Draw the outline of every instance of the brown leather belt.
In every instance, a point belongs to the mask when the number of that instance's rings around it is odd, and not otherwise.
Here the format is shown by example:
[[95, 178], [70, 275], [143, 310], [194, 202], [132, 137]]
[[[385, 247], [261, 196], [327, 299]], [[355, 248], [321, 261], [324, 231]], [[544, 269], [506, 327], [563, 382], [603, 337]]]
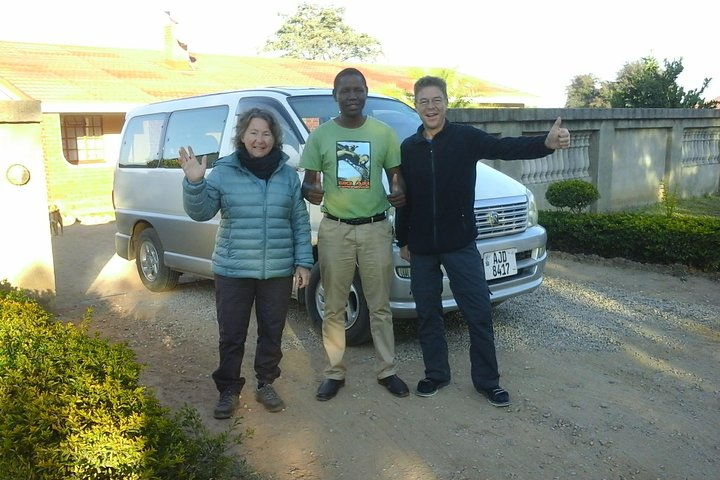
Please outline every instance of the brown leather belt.
[[382, 221], [386, 219], [386, 213], [382, 213], [371, 217], [356, 218], [348, 219], [342, 219], [334, 216], [326, 212], [324, 216], [330, 220], [337, 221], [351, 225], [360, 225]]

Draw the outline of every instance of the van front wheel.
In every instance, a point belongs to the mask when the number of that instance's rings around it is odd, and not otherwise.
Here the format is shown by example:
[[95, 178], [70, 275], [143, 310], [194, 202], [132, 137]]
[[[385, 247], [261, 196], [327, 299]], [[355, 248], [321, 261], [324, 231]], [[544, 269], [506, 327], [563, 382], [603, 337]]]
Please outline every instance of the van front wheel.
[[[359, 275], [356, 270], [346, 306], [345, 320], [346, 344], [350, 346], [367, 343], [371, 338], [369, 318], [369, 311], [365, 299]], [[319, 266], [317, 262], [312, 268], [308, 285], [305, 289], [305, 302], [310, 319], [315, 325], [322, 329], [323, 318], [325, 309], [325, 293], [321, 279]]]
[[180, 273], [165, 266], [164, 261], [164, 250], [157, 234], [153, 228], [147, 228], [140, 233], [137, 241], [135, 255], [137, 270], [141, 280], [145, 287], [150, 290], [156, 292], [160, 292], [173, 289], [177, 284]]

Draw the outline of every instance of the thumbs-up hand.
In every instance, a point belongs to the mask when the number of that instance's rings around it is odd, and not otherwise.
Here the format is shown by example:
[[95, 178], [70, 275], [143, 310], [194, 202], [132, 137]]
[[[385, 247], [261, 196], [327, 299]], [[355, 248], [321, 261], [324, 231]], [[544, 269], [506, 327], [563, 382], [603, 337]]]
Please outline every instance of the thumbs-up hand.
[[545, 140], [545, 146], [550, 149], [565, 149], [570, 147], [570, 134], [568, 129], [561, 127], [561, 117], [557, 117]]
[[302, 188], [303, 196], [311, 203], [317, 205], [321, 204], [324, 196], [324, 192], [320, 178], [320, 172], [307, 170], [303, 179]]
[[396, 167], [388, 171], [388, 174], [390, 182], [390, 194], [386, 196], [391, 205], [396, 208], [404, 206], [406, 202], [404, 183], [400, 169]]

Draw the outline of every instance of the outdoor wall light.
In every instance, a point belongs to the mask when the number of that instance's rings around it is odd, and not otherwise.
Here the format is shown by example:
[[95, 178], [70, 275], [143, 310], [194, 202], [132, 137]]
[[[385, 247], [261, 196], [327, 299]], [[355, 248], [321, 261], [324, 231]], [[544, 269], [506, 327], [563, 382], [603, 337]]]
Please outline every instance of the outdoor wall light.
[[30, 179], [30, 173], [28, 169], [23, 165], [19, 164], [14, 164], [9, 166], [6, 173], [6, 177], [11, 184], [19, 186], [22, 186], [28, 183]]

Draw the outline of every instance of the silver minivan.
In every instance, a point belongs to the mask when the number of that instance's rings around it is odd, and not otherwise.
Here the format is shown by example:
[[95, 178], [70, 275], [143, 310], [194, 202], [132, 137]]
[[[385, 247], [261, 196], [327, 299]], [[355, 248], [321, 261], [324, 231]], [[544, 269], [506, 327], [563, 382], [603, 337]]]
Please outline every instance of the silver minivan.
[[[217, 158], [233, 153], [232, 139], [238, 114], [248, 108], [260, 107], [273, 111], [283, 127], [283, 149], [302, 178], [303, 172], [297, 166], [308, 134], [319, 125], [337, 115], [338, 109], [330, 89], [275, 87], [217, 93], [154, 103], [139, 107], [129, 112], [123, 128], [121, 148], [114, 176], [113, 197], [117, 230], [115, 241], [117, 254], [128, 260], [135, 260], [138, 273], [144, 285], [153, 292], [173, 289], [183, 273], [212, 278], [211, 259], [219, 217], [206, 222], [194, 222], [184, 213], [181, 182], [184, 173], [178, 164], [178, 151], [181, 146], [192, 146], [198, 156], [207, 155], [209, 169]], [[484, 257], [485, 273], [491, 292], [491, 301], [495, 304], [517, 295], [534, 291], [542, 282], [546, 257], [546, 232], [537, 222], [537, 211], [532, 193], [520, 183], [478, 161], [477, 183], [475, 195], [475, 215], [478, 228], [477, 247]], [[400, 141], [415, 132], [421, 122], [416, 112], [404, 103], [386, 96], [369, 94], [364, 112], [395, 128]], [[370, 340], [369, 318], [360, 280], [356, 274], [347, 304], [346, 331], [348, 344], [359, 344]], [[399, 248], [394, 248], [394, 277], [390, 294], [392, 313], [397, 318], [414, 318], [416, 314], [410, 287], [410, 267], [399, 255]], [[297, 294], [298, 301], [306, 304], [309, 316], [316, 323], [321, 323], [325, 297], [317, 263], [312, 270], [309, 286]], [[322, 215], [318, 206], [308, 204], [317, 259], [316, 234]], [[446, 312], [457, 309], [446, 277], [443, 294], [443, 305]]]

